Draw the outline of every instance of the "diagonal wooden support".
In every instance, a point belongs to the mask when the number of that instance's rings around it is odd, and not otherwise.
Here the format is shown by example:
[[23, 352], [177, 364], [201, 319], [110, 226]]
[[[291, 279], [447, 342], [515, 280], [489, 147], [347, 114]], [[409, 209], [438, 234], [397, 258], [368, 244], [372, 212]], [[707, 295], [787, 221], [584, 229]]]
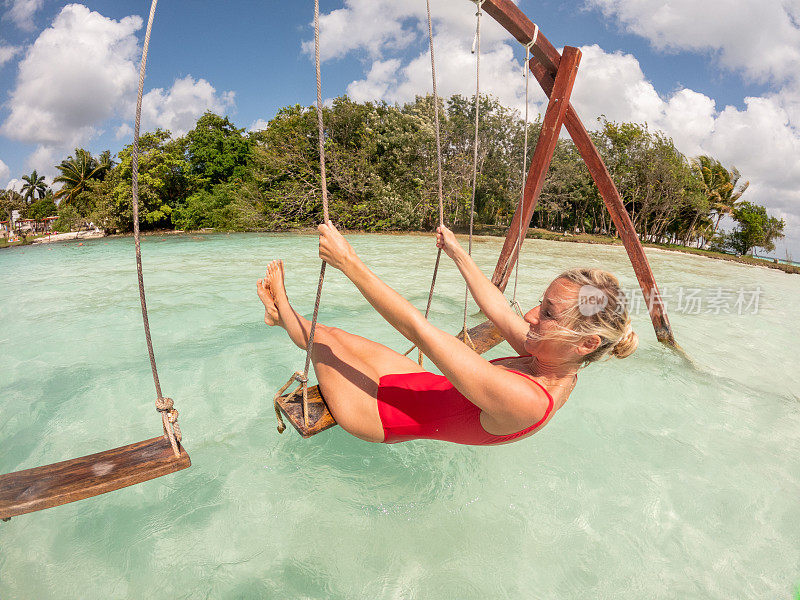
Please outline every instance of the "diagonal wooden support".
[[[518, 205], [508, 232], [519, 232], [521, 218], [523, 225], [522, 229], [523, 235], [527, 230], [555, 150], [569, 104], [569, 100], [574, 84], [581, 55], [580, 49], [565, 46], [564, 52], [543, 122], [540, 134], [533, 155], [526, 180], [522, 202]], [[520, 241], [517, 235], [507, 235], [491, 281], [501, 290], [505, 290], [516, 258], [515, 248]]]
[[[616, 187], [589, 135], [574, 109], [568, 105], [564, 125], [582, 156], [600, 192], [625, 246], [648, 306], [650, 315], [658, 340], [673, 347], [677, 347], [669, 321], [649, 263]], [[531, 50], [534, 58], [528, 63], [533, 73], [548, 96], [554, 93], [556, 75], [563, 59], [552, 44], [511, 0], [484, 0], [482, 8], [523, 45], [529, 44], [536, 33], [536, 41]], [[515, 259], [513, 255], [506, 270], [511, 271]]]
[[[594, 181], [597, 186], [625, 247], [643, 293], [658, 340], [671, 346], [677, 345], [651, 268], [633, 224], [610, 174], [574, 108], [570, 104], [567, 108], [565, 123], [566, 128], [583, 158]], [[530, 65], [532, 72], [539, 82], [546, 94], [555, 93], [555, 81], [543, 66], [532, 61]]]

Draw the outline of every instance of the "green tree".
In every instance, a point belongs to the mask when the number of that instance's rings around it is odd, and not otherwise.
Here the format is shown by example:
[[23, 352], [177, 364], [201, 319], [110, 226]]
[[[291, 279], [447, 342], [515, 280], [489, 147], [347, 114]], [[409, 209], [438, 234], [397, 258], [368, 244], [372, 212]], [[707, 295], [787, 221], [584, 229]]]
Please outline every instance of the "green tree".
[[201, 187], [208, 189], [215, 185], [226, 182], [232, 178], [240, 178], [244, 176], [251, 151], [251, 141], [244, 133], [244, 129], [237, 129], [227, 117], [222, 117], [207, 111], [197, 122], [194, 128], [186, 136], [186, 153], [190, 173], [194, 176]]
[[[172, 227], [171, 214], [194, 190], [193, 178], [188, 174], [189, 166], [185, 156], [186, 141], [183, 137], [173, 141], [168, 131], [159, 129], [155, 132], [144, 134], [139, 141], [139, 188], [140, 222], [143, 228]], [[105, 205], [97, 207], [97, 213], [108, 215], [106, 226], [128, 232], [133, 228], [132, 207], [132, 146], [127, 146], [119, 153], [120, 163], [109, 174], [106, 180], [108, 186], [102, 197]]]
[[38, 197], [42, 199], [45, 195], [48, 188], [47, 184], [45, 182], [45, 177], [38, 175], [37, 171], [33, 170], [31, 174], [22, 176], [22, 180], [25, 182], [21, 188], [21, 192], [24, 199], [29, 204]]
[[735, 167], [730, 170], [726, 169], [719, 161], [707, 155], [703, 155], [694, 159], [694, 164], [700, 175], [705, 193], [711, 208], [717, 214], [712, 231], [716, 233], [721, 219], [725, 214], [732, 215], [738, 205], [738, 201], [749, 186], [749, 182], [739, 183], [741, 175]]
[[[103, 179], [105, 175], [113, 166], [110, 151], [104, 151], [97, 160], [90, 152], [81, 148], [76, 148], [74, 154], [63, 160], [56, 168], [61, 173], [52, 181], [63, 184], [61, 188], [55, 193], [55, 197], [68, 204], [75, 204], [77, 199], [87, 188], [89, 181]], [[93, 207], [86, 207], [76, 206], [80, 214], [88, 214]]]
[[9, 227], [13, 229], [13, 212], [18, 211], [23, 212], [27, 205], [23, 197], [17, 192], [13, 190], [0, 190], [0, 214], [9, 222]]
[[742, 201], [733, 212], [733, 217], [737, 223], [737, 228], [727, 236], [727, 242], [730, 247], [739, 254], [745, 255], [757, 247], [770, 251], [775, 250], [774, 241], [784, 237], [785, 221], [768, 215], [765, 207], [745, 201]]
[[71, 205], [67, 204], [60, 208], [57, 219], [52, 223], [52, 230], [62, 233], [69, 232], [80, 227], [83, 220], [75, 208]]
[[57, 216], [58, 210], [52, 194], [47, 194], [45, 197], [35, 201], [28, 207], [27, 216], [29, 218], [40, 220], [50, 216]]
[[281, 109], [269, 123], [267, 129], [252, 133], [253, 151], [251, 162], [252, 176], [263, 195], [262, 210], [269, 228], [282, 229], [315, 222], [321, 213], [321, 201], [319, 175], [319, 160], [317, 145], [316, 117], [313, 110], [297, 105]]

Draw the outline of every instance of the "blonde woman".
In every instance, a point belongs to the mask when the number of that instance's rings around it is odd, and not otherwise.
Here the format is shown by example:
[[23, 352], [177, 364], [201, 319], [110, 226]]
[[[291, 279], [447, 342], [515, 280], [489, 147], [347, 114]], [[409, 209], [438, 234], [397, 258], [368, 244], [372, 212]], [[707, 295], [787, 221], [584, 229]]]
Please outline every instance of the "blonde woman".
[[[492, 321], [518, 355], [487, 361], [453, 336], [433, 326], [412, 305], [370, 271], [331, 222], [319, 226], [319, 256], [347, 276], [367, 300], [394, 328], [419, 347], [444, 375], [427, 372], [414, 361], [377, 342], [322, 324], [317, 324], [312, 359], [320, 390], [334, 418], [344, 430], [366, 441], [392, 443], [415, 439], [434, 439], [470, 445], [504, 444], [526, 438], [542, 428], [565, 403], [577, 382], [577, 372], [587, 364], [611, 355], [622, 359], [632, 353], [638, 345], [617, 279], [610, 273], [595, 269], [572, 269], [560, 275], [546, 289], [541, 303], [521, 317], [511, 308], [503, 295], [483, 274], [447, 227], [437, 229], [437, 244], [456, 264], [480, 310]], [[306, 349], [311, 323], [291, 308], [285, 289], [282, 261], [272, 261], [256, 289], [265, 307], [265, 324], [282, 327], [297, 346]]]

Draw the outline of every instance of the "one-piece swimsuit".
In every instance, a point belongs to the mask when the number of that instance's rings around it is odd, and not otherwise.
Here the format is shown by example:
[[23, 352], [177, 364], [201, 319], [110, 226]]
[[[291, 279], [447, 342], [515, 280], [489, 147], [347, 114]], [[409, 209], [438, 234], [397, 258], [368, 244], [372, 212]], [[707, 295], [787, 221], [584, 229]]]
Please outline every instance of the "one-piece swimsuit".
[[[542, 426], [548, 419], [553, 409], [554, 403], [552, 396], [542, 385], [530, 376], [518, 371], [509, 370], [532, 381], [543, 390], [548, 400], [548, 407], [543, 417], [532, 425], [515, 433], [504, 435], [494, 435], [485, 430], [480, 422], [481, 409], [470, 401], [444, 376], [426, 372], [385, 375], [380, 378], [377, 395], [378, 409], [385, 436], [384, 443], [394, 443], [416, 439], [433, 439], [471, 445], [493, 445], [507, 442], [526, 435]], [[516, 357], [505, 357], [489, 361], [494, 362]]]

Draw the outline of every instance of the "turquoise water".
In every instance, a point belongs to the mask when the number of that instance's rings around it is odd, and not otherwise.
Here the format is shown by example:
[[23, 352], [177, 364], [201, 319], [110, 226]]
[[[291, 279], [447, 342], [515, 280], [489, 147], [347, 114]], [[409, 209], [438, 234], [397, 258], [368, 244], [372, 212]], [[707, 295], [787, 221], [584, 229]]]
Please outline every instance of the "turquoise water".
[[[673, 253], [647, 251], [662, 289], [677, 298], [680, 286], [701, 290], [702, 297], [760, 287], [758, 313], [670, 311], [676, 337], [699, 365], [696, 371], [656, 342], [644, 311], [633, 318], [642, 346], [631, 358], [592, 366], [583, 372], [571, 399], [546, 429], [521, 443], [480, 449], [424, 440], [390, 446], [363, 443], [337, 428], [305, 441], [291, 431], [277, 435], [270, 397], [304, 358], [280, 331], [266, 328], [253, 285], [269, 258], [286, 259], [288, 292], [300, 312], [311, 312], [318, 271], [314, 236], [244, 235], [149, 237], [142, 243], [151, 322], [163, 390], [175, 399], [193, 467], [185, 471], [99, 497], [0, 523], [0, 599], [222, 598], [579, 598], [795, 598], [800, 584], [800, 327], [800, 278], [779, 271]], [[0, 250], [0, 473], [83, 455], [158, 435], [160, 427], [142, 332], [131, 239], [102, 240]], [[428, 236], [356, 236], [350, 239], [370, 267], [417, 305], [424, 306], [435, 249]], [[636, 280], [622, 249], [530, 240], [522, 255], [520, 298], [524, 306], [536, 303], [547, 283], [564, 268], [581, 265], [609, 267], [630, 287]], [[319, 319], [405, 350], [408, 344], [373, 311], [339, 272], [328, 276]], [[463, 288], [450, 262], [444, 264], [430, 319], [449, 331], [459, 330]], [[489, 274], [499, 251], [499, 239], [476, 242], [475, 259]], [[511, 354], [503, 343], [489, 357]]]

